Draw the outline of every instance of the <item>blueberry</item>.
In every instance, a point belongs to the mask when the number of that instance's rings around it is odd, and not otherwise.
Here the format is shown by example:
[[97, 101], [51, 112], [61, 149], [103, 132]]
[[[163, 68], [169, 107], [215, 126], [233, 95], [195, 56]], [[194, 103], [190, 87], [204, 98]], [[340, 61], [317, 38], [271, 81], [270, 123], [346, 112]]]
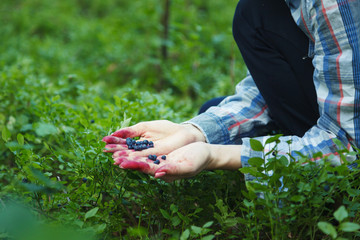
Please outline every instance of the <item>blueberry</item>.
[[22, 181], [24, 183], [28, 183], [29, 182], [27, 178], [23, 178]]
[[95, 120], [91, 120], [90, 123], [95, 123]]
[[83, 180], [82, 181], [85, 183], [86, 183], [88, 179], [85, 177], [81, 179]]
[[113, 212], [111, 211], [110, 210], [109, 215], [113, 215]]
[[158, 159], [154, 161], [154, 164], [159, 164], [160, 162]]
[[130, 138], [126, 138], [126, 144], [129, 145], [127, 146], [132, 145], [132, 139]]
[[147, 145], [148, 143], [149, 145], [149, 141], [148, 140], [144, 140], [143, 143]]
[[57, 205], [59, 208], [63, 206], [60, 204]]
[[166, 160], [166, 156], [164, 154], [162, 157], [161, 155], [161, 159]]
[[330, 190], [330, 186], [329, 185], [325, 185], [324, 187], [324, 191], [328, 192]]

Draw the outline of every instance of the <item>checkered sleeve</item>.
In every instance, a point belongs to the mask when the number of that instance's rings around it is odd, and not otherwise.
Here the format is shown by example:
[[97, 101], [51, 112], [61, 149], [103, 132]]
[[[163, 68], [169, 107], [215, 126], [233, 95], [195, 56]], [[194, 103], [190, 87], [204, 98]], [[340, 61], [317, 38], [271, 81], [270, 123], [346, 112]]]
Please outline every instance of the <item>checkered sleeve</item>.
[[235, 94], [226, 98], [217, 106], [209, 108], [205, 113], [201, 114], [184, 123], [191, 123], [200, 129], [206, 137], [207, 142], [217, 144], [236, 144], [241, 143], [241, 138], [246, 137], [258, 136], [260, 131], [264, 129], [264, 125], [268, 124], [271, 120], [269, 116], [268, 108], [264, 100], [255, 84], [250, 74], [237, 85]]

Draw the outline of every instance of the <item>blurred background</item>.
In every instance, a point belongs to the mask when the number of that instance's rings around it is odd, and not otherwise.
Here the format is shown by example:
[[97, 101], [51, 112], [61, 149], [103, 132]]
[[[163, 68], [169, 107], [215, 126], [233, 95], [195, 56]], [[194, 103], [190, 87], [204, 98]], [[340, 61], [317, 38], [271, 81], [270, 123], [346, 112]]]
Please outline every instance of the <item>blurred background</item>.
[[113, 88], [128, 87], [158, 92], [169, 89], [173, 94], [194, 100], [197, 107], [203, 101], [211, 97], [233, 93], [235, 84], [244, 76], [245, 72], [241, 57], [232, 36], [232, 19], [237, 0], [218, 1], [214, 0], [152, 0], [136, 1], [114, 0], [55, 0], [51, 1], [41, 0], [2, 0], [0, 4], [0, 22], [1, 50], [0, 62], [3, 67], [26, 58], [40, 72], [55, 81], [63, 75], [74, 74], [90, 85], [101, 85], [110, 92]]

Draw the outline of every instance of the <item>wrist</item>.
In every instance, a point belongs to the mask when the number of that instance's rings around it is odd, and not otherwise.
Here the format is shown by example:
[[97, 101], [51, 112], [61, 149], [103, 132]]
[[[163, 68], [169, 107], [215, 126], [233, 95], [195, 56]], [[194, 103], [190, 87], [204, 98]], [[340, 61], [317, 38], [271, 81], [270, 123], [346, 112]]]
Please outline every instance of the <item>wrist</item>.
[[206, 139], [204, 135], [200, 129], [193, 125], [189, 123], [185, 123], [187, 124], [183, 124], [184, 129], [186, 130], [188, 135], [192, 137], [191, 138], [192, 142], [206, 142]]
[[210, 144], [210, 160], [208, 166], [205, 168], [208, 170], [217, 170], [215, 169], [222, 170], [236, 170], [240, 168], [241, 168], [241, 145], [220, 145]]

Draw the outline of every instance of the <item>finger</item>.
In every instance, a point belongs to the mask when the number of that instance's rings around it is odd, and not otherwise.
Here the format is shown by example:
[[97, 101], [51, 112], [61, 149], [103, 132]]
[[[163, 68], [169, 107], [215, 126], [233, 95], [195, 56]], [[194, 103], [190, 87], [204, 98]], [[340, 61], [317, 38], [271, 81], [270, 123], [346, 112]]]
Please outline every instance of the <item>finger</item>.
[[174, 180], [183, 178], [190, 177], [194, 175], [192, 170], [189, 166], [179, 165], [179, 163], [175, 164], [169, 163], [170, 164], [165, 164], [156, 170], [154, 174], [155, 178], [160, 178], [166, 181], [168, 180], [170, 181], [174, 181]]
[[126, 140], [122, 138], [120, 138], [113, 136], [105, 136], [102, 140], [102, 141], [107, 143], [110, 144], [126, 144]]
[[164, 180], [169, 178], [171, 176], [175, 174], [176, 175], [177, 170], [177, 166], [174, 164], [168, 163], [170, 164], [165, 164], [157, 169], [154, 174], [155, 179], [156, 178], [160, 178]]
[[127, 158], [125, 157], [121, 157], [114, 159], [114, 165], [119, 165], [123, 162], [127, 160]]
[[154, 176], [156, 178], [160, 178], [166, 175], [166, 172], [156, 172]]
[[148, 163], [140, 161], [126, 160], [124, 161], [122, 161], [122, 162], [119, 166], [124, 169], [138, 170], [139, 171], [147, 173], [149, 172], [150, 166]]
[[127, 145], [123, 144], [110, 144], [106, 145], [104, 150], [102, 151], [107, 152], [114, 152], [122, 150], [127, 150]]

